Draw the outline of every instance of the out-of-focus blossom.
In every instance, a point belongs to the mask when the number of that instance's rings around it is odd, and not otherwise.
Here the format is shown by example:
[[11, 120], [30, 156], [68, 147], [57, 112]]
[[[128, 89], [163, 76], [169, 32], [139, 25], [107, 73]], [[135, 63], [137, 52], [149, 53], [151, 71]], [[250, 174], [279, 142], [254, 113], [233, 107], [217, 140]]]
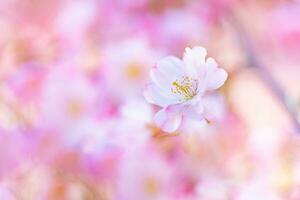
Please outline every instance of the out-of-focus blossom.
[[31, 63], [26, 63], [28, 64], [22, 66], [21, 69], [12, 74], [7, 77], [7, 84], [18, 100], [25, 102], [36, 100], [38, 100], [39, 97], [41, 93], [43, 79], [45, 78], [46, 73], [46, 69], [42, 67], [37, 64]]
[[226, 181], [218, 180], [214, 180], [214, 178], [212, 177], [208, 177], [208, 181], [207, 179], [206, 181], [204, 177], [203, 183], [200, 183], [197, 188], [197, 195], [199, 199], [205, 199], [220, 200], [224, 200], [230, 198], [232, 198], [231, 192], [229, 188], [230, 188], [230, 184], [225, 182]]
[[187, 48], [182, 61], [175, 57], [167, 57], [159, 61], [156, 67], [151, 70], [151, 74], [152, 82], [147, 87], [144, 93], [146, 100], [150, 103], [163, 107], [155, 116], [155, 121], [157, 125], [167, 132], [174, 132], [180, 125], [183, 117], [193, 118], [199, 121], [204, 120], [213, 120], [217, 111], [218, 103], [211, 94], [212, 91], [222, 86], [227, 78], [227, 74], [225, 70], [218, 68], [218, 65], [213, 58], [208, 58], [206, 61], [206, 50], [201, 47], [194, 47], [193, 49]]
[[[170, 199], [170, 194], [172, 187], [172, 169], [170, 165], [162, 158], [160, 154], [153, 149], [153, 151], [150, 146], [146, 146], [137, 151], [132, 151], [128, 153], [123, 161], [121, 170], [120, 171], [120, 178], [118, 184], [119, 198], [126, 200], [135, 199], [154, 200], [166, 200]], [[148, 165], [142, 165], [144, 163], [140, 161], [145, 159], [145, 155], [147, 157], [146, 161]]]
[[244, 187], [240, 189], [240, 193], [239, 194], [237, 197], [238, 200], [249, 200], [253, 199], [262, 200], [267, 199], [274, 200], [278, 200], [282, 199], [279, 194], [270, 187], [270, 185], [265, 185], [259, 181], [252, 181], [254, 182], [249, 182], [249, 185], [245, 186], [242, 186]]
[[95, 89], [92, 85], [87, 79], [84, 75], [80, 74], [79, 70], [74, 66], [67, 64], [67, 66], [59, 67], [55, 69], [50, 73], [46, 79], [43, 89], [42, 100], [41, 109], [42, 107], [42, 116], [45, 122], [52, 124], [56, 126], [69, 126], [76, 122], [79, 122], [85, 119], [93, 110], [92, 106], [95, 101], [96, 96], [94, 91]]
[[[168, 10], [160, 16], [155, 16], [152, 23], [153, 25], [149, 32], [151, 38], [154, 42], [156, 48], [162, 48], [172, 52], [181, 52], [181, 49], [188, 45], [192, 46], [197, 44], [202, 43], [208, 40], [207, 34], [208, 29], [207, 28], [208, 25], [201, 15], [196, 11], [189, 8], [185, 8], [184, 10], [180, 9], [174, 9]], [[178, 26], [179, 23], [182, 26]]]
[[85, 37], [88, 32], [90, 27], [95, 19], [97, 6], [95, 1], [91, 0], [86, 1], [74, 1], [61, 3], [63, 8], [59, 13], [55, 21], [55, 26], [56, 30], [61, 38], [61, 39], [65, 45], [65, 48], [69, 48], [73, 51], [62, 52], [68, 56], [73, 54], [78, 55], [78, 51], [84, 46], [85, 41]]
[[[108, 46], [104, 51], [102, 56], [103, 67], [105, 67], [104, 75], [107, 82], [110, 90], [113, 95], [121, 97], [125, 99], [131, 96], [136, 97], [141, 95], [141, 90], [147, 79], [147, 74], [148, 70], [154, 65], [154, 60], [159, 58], [159, 53], [151, 50], [151, 46], [145, 37], [138, 37], [136, 38], [129, 39], [120, 42], [117, 46], [113, 45]], [[123, 89], [119, 90], [121, 86]]]
[[120, 118], [118, 118], [118, 126], [113, 128], [114, 133], [111, 135], [113, 142], [119, 146], [122, 146], [126, 151], [132, 148], [138, 148], [142, 146], [147, 144], [150, 138], [152, 133], [151, 128], [153, 113], [152, 107], [141, 99], [128, 99], [120, 109]]

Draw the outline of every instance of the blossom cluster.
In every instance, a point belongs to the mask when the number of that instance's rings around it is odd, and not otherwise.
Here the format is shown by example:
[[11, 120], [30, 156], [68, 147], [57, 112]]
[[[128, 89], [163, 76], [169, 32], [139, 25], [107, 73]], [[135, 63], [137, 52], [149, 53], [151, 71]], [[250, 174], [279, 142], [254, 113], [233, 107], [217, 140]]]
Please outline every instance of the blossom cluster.
[[300, 29], [297, 19], [300, 15], [300, 1], [203, 0], [191, 0], [0, 0], [0, 200], [296, 200], [300, 199], [300, 145], [299, 130], [294, 130], [294, 122], [272, 89], [268, 88], [261, 75], [248, 60], [250, 56], [240, 46], [241, 40], [232, 21], [233, 15], [239, 20], [250, 37], [259, 60], [266, 64], [266, 70], [277, 80], [297, 115], [300, 96], [299, 71]]

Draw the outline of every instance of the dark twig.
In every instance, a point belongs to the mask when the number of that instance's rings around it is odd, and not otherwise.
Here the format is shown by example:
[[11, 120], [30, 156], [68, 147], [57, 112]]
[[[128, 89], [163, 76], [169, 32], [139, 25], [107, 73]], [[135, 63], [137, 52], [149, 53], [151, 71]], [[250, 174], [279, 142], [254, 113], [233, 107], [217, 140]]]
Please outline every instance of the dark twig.
[[278, 99], [288, 114], [291, 120], [296, 131], [300, 133], [300, 125], [299, 123], [297, 110], [293, 108], [293, 107], [290, 103], [288, 98], [284, 91], [273, 76], [272, 75], [259, 59], [255, 51], [255, 49], [249, 36], [243, 26], [242, 26], [234, 15], [229, 15], [230, 24], [231, 24], [234, 30], [239, 41], [240, 46], [245, 53], [248, 66], [254, 68], [257, 72], [260, 77]]

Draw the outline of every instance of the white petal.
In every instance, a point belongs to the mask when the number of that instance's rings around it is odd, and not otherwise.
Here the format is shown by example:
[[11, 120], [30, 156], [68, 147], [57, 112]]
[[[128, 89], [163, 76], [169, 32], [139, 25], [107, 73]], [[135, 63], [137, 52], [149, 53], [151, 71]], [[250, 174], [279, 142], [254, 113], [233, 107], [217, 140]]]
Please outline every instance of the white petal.
[[225, 105], [224, 105], [222, 96], [218, 94], [213, 94], [209, 95], [205, 95], [207, 96], [203, 97], [204, 113], [205, 118], [210, 121], [220, 120], [224, 115], [225, 113]]
[[217, 69], [213, 71], [208, 74], [207, 75], [206, 89], [209, 90], [213, 90], [218, 88], [222, 86], [227, 79], [228, 76], [226, 71], [224, 69], [218, 68]]
[[179, 59], [173, 56], [169, 56], [164, 58], [159, 61], [158, 62], [156, 66], [158, 70], [159, 71], [164, 75], [170, 79], [174, 80], [185, 75], [184, 66], [183, 62]]
[[150, 72], [150, 76], [153, 82], [159, 87], [165, 90], [170, 92], [170, 91], [172, 87], [172, 82], [175, 81], [170, 78], [172, 77], [169, 77], [165, 74], [160, 71], [156, 68], [152, 68]]
[[213, 71], [218, 68], [218, 64], [217, 63], [213, 58], [209, 57], [206, 62], [206, 65], [208, 69], [208, 71]]
[[189, 76], [193, 77], [197, 77], [199, 69], [204, 65], [205, 65], [205, 60], [207, 53], [206, 49], [202, 47], [195, 47], [193, 48], [186, 48], [185, 51], [183, 58], [183, 61], [185, 65], [185, 67]]
[[185, 64], [199, 65], [205, 64], [205, 60], [207, 53], [206, 49], [202, 47], [197, 47], [191, 48], [193, 49], [187, 47], [185, 50], [184, 57], [183, 55], [183, 60]]
[[165, 91], [162, 91], [160, 87], [159, 89], [154, 83], [150, 83], [146, 88], [144, 91], [144, 97], [149, 103], [157, 105], [163, 107], [165, 107], [176, 102], [176, 100], [171, 96], [170, 95], [168, 96], [163, 93]]
[[163, 109], [156, 113], [154, 120], [156, 125], [162, 129], [163, 131], [171, 133], [172, 132], [176, 131], [180, 125], [182, 120], [182, 115], [180, 112], [176, 112], [170, 111], [167, 109]]

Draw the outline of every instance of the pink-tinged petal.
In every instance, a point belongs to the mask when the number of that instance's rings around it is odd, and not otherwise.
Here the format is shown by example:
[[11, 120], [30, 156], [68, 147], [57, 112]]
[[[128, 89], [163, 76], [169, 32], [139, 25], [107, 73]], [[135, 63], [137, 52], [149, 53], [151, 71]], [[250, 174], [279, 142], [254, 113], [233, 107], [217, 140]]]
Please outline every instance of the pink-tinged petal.
[[212, 95], [207, 95], [204, 97], [203, 97], [204, 115], [205, 118], [210, 121], [214, 121], [222, 119], [225, 113], [225, 107], [222, 96], [218, 94], [210, 94]]
[[172, 80], [176, 79], [185, 75], [184, 66], [183, 62], [179, 59], [173, 56], [169, 56], [167, 57], [162, 59], [157, 63], [156, 68], [165, 76]]
[[201, 70], [201, 67], [205, 65], [205, 60], [207, 53], [206, 49], [202, 47], [196, 47], [192, 48], [186, 48], [185, 51], [183, 58], [183, 61], [185, 65], [186, 70], [188, 75], [192, 77], [198, 77], [199, 70]]
[[206, 79], [207, 77], [206, 88], [208, 90], [213, 90], [218, 88], [222, 86], [227, 79], [228, 75], [226, 71], [224, 69], [218, 68], [212, 72], [208, 73]]
[[176, 100], [171, 96], [167, 96], [167, 94], [163, 94], [163, 91], [159, 88], [153, 83], [150, 83], [146, 88], [144, 91], [144, 97], [149, 103], [157, 105], [163, 107], [165, 107], [171, 104], [176, 103]]
[[203, 120], [204, 118], [204, 107], [202, 103], [203, 102], [198, 102], [197, 104], [188, 106], [185, 110], [184, 112], [184, 116], [185, 116], [192, 119], [199, 121]]
[[163, 109], [162, 109], [158, 112], [156, 114], [154, 118], [154, 120], [155, 124], [163, 130], [163, 131], [171, 133], [172, 132], [176, 131], [179, 127], [181, 123], [182, 119], [182, 114], [180, 111], [180, 106], [174, 106]]
[[169, 105], [166, 109], [167, 112], [172, 114], [176, 113], [180, 113], [181, 112], [185, 109], [185, 106], [183, 104], [179, 103], [177, 104]]

